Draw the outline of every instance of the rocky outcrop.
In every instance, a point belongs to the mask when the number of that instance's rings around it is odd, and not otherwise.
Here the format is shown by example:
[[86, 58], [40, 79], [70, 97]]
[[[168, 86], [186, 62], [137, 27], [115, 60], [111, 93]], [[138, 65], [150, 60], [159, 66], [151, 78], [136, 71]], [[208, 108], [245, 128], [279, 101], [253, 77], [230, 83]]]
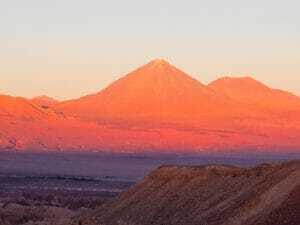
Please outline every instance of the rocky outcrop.
[[261, 165], [254, 168], [241, 168], [229, 166], [197, 166], [193, 167], [181, 166], [163, 166], [154, 171], [141, 182], [112, 202], [87, 215], [83, 215], [74, 222], [74, 224], [95, 225], [153, 225], [244, 225], [295, 225], [300, 224], [300, 160], [287, 163]]

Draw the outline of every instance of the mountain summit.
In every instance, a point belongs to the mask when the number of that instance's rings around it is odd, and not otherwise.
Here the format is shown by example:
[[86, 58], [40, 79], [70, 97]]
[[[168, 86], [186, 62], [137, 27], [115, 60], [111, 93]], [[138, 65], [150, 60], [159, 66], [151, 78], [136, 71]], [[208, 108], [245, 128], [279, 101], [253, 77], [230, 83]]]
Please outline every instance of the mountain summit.
[[183, 119], [191, 119], [205, 115], [219, 113], [221, 104], [223, 109], [226, 108], [226, 101], [223, 97], [177, 68], [166, 61], [162, 59], [156, 59], [128, 74], [98, 93], [75, 100], [64, 102], [58, 105], [57, 109], [67, 114], [89, 120], [116, 120], [150, 120], [161, 121]]
[[156, 66], [171, 66], [171, 64], [167, 61], [166, 60], [161, 58], [156, 58], [158, 59], [155, 59], [149, 62], [148, 65], [151, 64], [149, 65]]

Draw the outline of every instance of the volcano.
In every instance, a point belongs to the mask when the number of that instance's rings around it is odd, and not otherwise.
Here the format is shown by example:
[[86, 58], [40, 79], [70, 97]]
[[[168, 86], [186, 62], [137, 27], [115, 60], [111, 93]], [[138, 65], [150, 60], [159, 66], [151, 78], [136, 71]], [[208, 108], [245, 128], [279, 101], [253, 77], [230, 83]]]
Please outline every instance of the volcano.
[[300, 98], [290, 93], [284, 91], [273, 89], [249, 77], [237, 78], [226, 77], [205, 85], [164, 60], [154, 60], [119, 79], [100, 92], [77, 99], [61, 102], [51, 101], [50, 105], [40, 104], [45, 98], [34, 101], [23, 98], [0, 95], [0, 149], [48, 151], [54, 150], [67, 151], [99, 151], [141, 153], [149, 151], [153, 152], [205, 152], [236, 151], [299, 152], [300, 144]]
[[81, 118], [87, 120], [96, 120], [100, 121], [104, 120], [115, 121], [142, 120], [153, 121], [170, 121], [174, 122], [178, 120], [195, 120], [204, 116], [213, 115], [224, 113], [231, 108], [231, 104], [226, 97], [220, 95], [212, 89], [199, 82], [166, 61], [165, 60], [157, 59], [145, 65], [123, 77], [112, 84], [105, 89], [96, 94], [86, 96], [76, 100], [67, 101], [57, 105], [56, 109], [66, 114]]

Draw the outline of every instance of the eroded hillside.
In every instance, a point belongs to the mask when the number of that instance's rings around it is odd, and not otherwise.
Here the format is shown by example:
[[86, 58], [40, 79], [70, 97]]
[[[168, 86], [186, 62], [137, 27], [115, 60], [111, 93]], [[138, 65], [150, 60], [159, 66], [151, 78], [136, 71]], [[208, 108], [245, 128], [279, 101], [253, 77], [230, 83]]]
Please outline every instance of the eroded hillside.
[[123, 194], [116, 200], [87, 215], [83, 215], [73, 223], [75, 224], [96, 225], [96, 224], [111, 225], [148, 225], [152, 224], [159, 225], [197, 225], [201, 224], [210, 225], [292, 225], [300, 224], [300, 201], [299, 197], [300, 187], [300, 161], [279, 164], [267, 164], [252, 168], [242, 168], [227, 166], [202, 166], [197, 167], [163, 166], [154, 171], [139, 184]]

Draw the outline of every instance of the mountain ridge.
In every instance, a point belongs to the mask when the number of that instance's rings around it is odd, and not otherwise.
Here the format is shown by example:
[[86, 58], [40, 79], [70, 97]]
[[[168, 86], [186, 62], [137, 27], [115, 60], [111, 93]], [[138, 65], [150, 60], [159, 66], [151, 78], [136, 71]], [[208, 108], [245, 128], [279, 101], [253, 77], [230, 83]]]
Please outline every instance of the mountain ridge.
[[[0, 97], [0, 149], [6, 149], [48, 151], [54, 150], [65, 151], [104, 151], [142, 153], [147, 151], [162, 152], [181, 152], [250, 151], [285, 152], [290, 151], [299, 152], [300, 146], [300, 98], [281, 91], [276, 91], [250, 78], [224, 78], [207, 86], [163, 60], [155, 60], [129, 73], [98, 93], [90, 95], [74, 100], [59, 102], [52, 106], [44, 107], [33, 103], [27, 99], [8, 96]], [[260, 91], [254, 91], [248, 88], [244, 89], [245, 82], [258, 85]], [[235, 85], [237, 80], [239, 85]]]
[[294, 108], [298, 110], [300, 109], [300, 97], [293, 94], [289, 92], [277, 89], [272, 88], [256, 80], [251, 77], [240, 77], [236, 78], [232, 77], [224, 77], [216, 80], [208, 84], [208, 86], [217, 92], [227, 96], [235, 101], [244, 102], [248, 104], [257, 104], [261, 107], [265, 107], [269, 109], [277, 109], [281, 107], [281, 109], [287, 108], [288, 109]]
[[[154, 60], [149, 63], [129, 73], [116, 81], [96, 94], [89, 95], [78, 99], [67, 101], [57, 105], [56, 110], [85, 119], [92, 115], [94, 120], [106, 118], [111, 119], [117, 119], [123, 116], [123, 120], [140, 117], [141, 120], [149, 118], [150, 120], [157, 119], [167, 119], [174, 116], [174, 119], [192, 118], [202, 114], [220, 114], [220, 110], [225, 107], [228, 111], [232, 108], [232, 104], [227, 98], [220, 95], [212, 89], [203, 84], [164, 60]], [[87, 110], [90, 116], [85, 116]], [[220, 104], [221, 108], [214, 104]]]

